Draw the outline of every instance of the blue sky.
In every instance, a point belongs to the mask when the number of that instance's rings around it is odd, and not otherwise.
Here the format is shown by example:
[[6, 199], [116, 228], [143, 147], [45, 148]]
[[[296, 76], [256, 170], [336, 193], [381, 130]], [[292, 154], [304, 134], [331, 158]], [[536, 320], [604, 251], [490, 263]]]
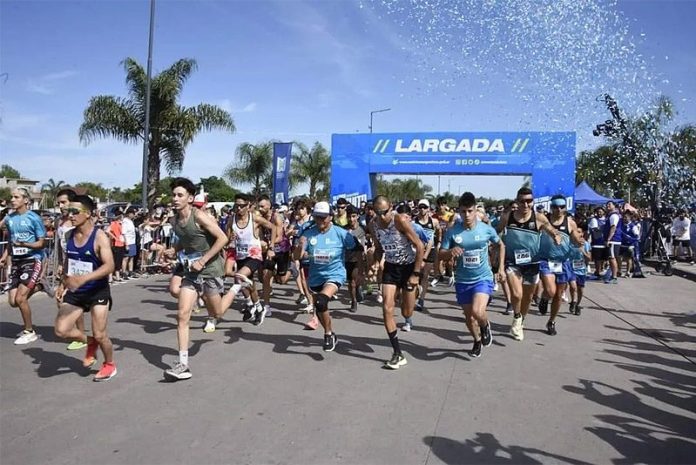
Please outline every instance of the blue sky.
[[[602, 105], [594, 101], [597, 87], [566, 75], [558, 77], [558, 89], [548, 90], [536, 79], [548, 70], [525, 69], [501, 59], [506, 43], [496, 41], [488, 55], [481, 54], [487, 43], [476, 43], [475, 31], [453, 29], [452, 36], [425, 30], [417, 15], [419, 11], [436, 18], [440, 27], [458, 22], [470, 28], [466, 12], [452, 13], [449, 8], [458, 2], [440, 1], [442, 8], [432, 12], [423, 10], [424, 2], [404, 1], [395, 3], [375, 1], [157, 1], [153, 66], [155, 73], [182, 57], [196, 58], [199, 68], [184, 88], [182, 104], [215, 103], [232, 112], [237, 126], [236, 134], [204, 133], [189, 147], [182, 175], [194, 179], [220, 174], [233, 160], [237, 144], [272, 139], [301, 141], [309, 145], [318, 140], [330, 148], [330, 134], [368, 132], [370, 110], [392, 108], [374, 117], [374, 132], [564, 130], [578, 131], [579, 148], [593, 147], [599, 141], [590, 135], [592, 127], [608, 117]], [[0, 5], [0, 72], [8, 74], [0, 82], [0, 162], [17, 168], [24, 176], [44, 182], [51, 178], [72, 183], [86, 180], [127, 188], [140, 180], [142, 147], [125, 145], [112, 140], [98, 140], [84, 147], [76, 135], [89, 97], [101, 94], [125, 96], [124, 73], [119, 63], [127, 56], [146, 63], [149, 4], [146, 0], [110, 1], [3, 1]], [[660, 91], [673, 98], [679, 112], [676, 124], [696, 123], [696, 38], [691, 24], [696, 14], [696, 1], [645, 1], [598, 2], [608, 30], [627, 28], [622, 37], [634, 50], [618, 64], [625, 73], [635, 66], [639, 82], [611, 90], [630, 110]], [[518, 179], [464, 177], [441, 180], [441, 190], [472, 190], [480, 195], [511, 196], [516, 189]], [[595, 2], [583, 0], [581, 14], [591, 14]], [[538, 22], [538, 11], [517, 10]], [[558, 55], [563, 55], [569, 44], [559, 42]], [[423, 178], [437, 190], [437, 177]], [[452, 43], [452, 37], [467, 35], [470, 39]], [[583, 56], [582, 48], [568, 59], [577, 60]], [[518, 57], [534, 66], [532, 57]], [[570, 92], [574, 100], [562, 100]]]

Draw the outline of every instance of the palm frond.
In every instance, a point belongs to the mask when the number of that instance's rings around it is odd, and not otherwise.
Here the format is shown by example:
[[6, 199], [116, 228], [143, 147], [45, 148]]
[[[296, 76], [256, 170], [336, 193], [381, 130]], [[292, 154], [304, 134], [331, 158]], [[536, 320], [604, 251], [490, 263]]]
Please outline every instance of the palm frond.
[[136, 143], [143, 139], [143, 130], [135, 115], [136, 111], [135, 105], [131, 100], [110, 96], [96, 96], [91, 99], [87, 108], [84, 112], [84, 120], [79, 130], [79, 137], [83, 143], [88, 144], [97, 138], [103, 138], [112, 137], [126, 143]]

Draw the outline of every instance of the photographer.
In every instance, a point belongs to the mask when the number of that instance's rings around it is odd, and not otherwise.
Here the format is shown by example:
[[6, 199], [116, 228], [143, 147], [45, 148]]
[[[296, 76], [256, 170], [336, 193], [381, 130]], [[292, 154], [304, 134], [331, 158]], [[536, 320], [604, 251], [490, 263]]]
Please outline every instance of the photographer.
[[692, 264], [694, 263], [693, 256], [690, 243], [691, 241], [690, 233], [691, 221], [685, 209], [681, 209], [677, 217], [672, 222], [671, 230], [673, 237], [673, 253], [678, 260], [682, 255], [686, 255], [685, 260]]

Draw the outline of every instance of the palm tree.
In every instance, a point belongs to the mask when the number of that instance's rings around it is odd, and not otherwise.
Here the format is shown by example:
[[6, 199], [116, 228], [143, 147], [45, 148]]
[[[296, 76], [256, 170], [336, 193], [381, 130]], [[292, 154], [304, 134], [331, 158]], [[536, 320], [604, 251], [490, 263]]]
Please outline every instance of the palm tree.
[[269, 141], [258, 144], [243, 143], [237, 147], [236, 152], [237, 161], [225, 169], [223, 176], [229, 180], [232, 184], [252, 184], [252, 195], [258, 195], [262, 193], [271, 186], [272, 180], [273, 152], [273, 143]]
[[327, 149], [319, 142], [315, 142], [311, 150], [301, 143], [295, 143], [299, 153], [293, 155], [291, 165], [290, 181], [291, 185], [301, 184], [307, 182], [309, 183], [309, 197], [315, 200], [318, 193], [319, 185], [322, 185], [324, 191], [328, 191], [330, 180], [331, 158]]
[[[194, 59], [180, 59], [171, 66], [154, 77], [151, 82], [150, 117], [150, 132], [147, 136], [148, 143], [148, 167], [147, 171], [148, 187], [147, 197], [149, 208], [153, 205], [160, 178], [161, 161], [165, 161], [165, 167], [170, 174], [180, 171], [183, 165], [186, 148], [202, 130], [221, 129], [231, 132], [235, 131], [234, 121], [228, 112], [216, 106], [202, 103], [192, 107], [184, 107], [178, 103], [183, 86], [198, 65]], [[145, 141], [144, 126], [145, 100], [147, 76], [141, 65], [131, 58], [126, 58], [122, 63], [126, 72], [126, 80], [129, 96], [125, 98], [105, 95], [92, 97], [87, 108], [84, 112], [84, 120], [79, 130], [79, 135], [82, 142], [87, 144], [97, 138], [112, 137], [126, 143], [137, 144]]]
[[51, 199], [55, 198], [56, 194], [64, 187], [68, 185], [62, 180], [56, 182], [53, 178], [49, 178], [48, 182], [42, 185], [41, 188], [42, 193], [44, 193]]

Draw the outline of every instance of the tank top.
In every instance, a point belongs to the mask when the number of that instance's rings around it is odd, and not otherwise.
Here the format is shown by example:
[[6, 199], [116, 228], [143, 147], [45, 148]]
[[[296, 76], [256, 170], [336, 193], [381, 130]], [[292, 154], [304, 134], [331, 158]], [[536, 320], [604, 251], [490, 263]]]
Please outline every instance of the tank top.
[[411, 243], [406, 236], [397, 230], [394, 219], [396, 215], [393, 215], [387, 227], [382, 229], [379, 225], [379, 222], [375, 222], [375, 227], [379, 241], [384, 252], [385, 261], [389, 263], [401, 265], [409, 264], [414, 262], [416, 254], [414, 249]]
[[[281, 236], [280, 240], [274, 247], [274, 253], [285, 253], [291, 251], [291, 244], [289, 239], [286, 233], [286, 228], [289, 224], [289, 220], [287, 218], [282, 222], [281, 229]], [[276, 215], [274, 212], [271, 222], [275, 223], [276, 219]]]
[[263, 260], [262, 253], [261, 240], [255, 235], [253, 218], [251, 213], [249, 213], [248, 222], [244, 228], [240, 228], [237, 223], [236, 215], [234, 216], [232, 225], [233, 231], [236, 236], [236, 252], [238, 261], [248, 258], [259, 260]]
[[[74, 236], [75, 229], [71, 230], [67, 235], [66, 247], [67, 267], [67, 276], [73, 276], [86, 274], [92, 272], [100, 267], [103, 263], [96, 253], [94, 244], [97, 231], [97, 228], [93, 228], [91, 233], [85, 244], [79, 248], [75, 243]], [[82, 294], [94, 291], [108, 286], [108, 276], [101, 279], [88, 282], [72, 293], [76, 294]]]
[[432, 218], [428, 216], [426, 223], [421, 223], [420, 219], [416, 217], [416, 223], [420, 225], [423, 229], [428, 238], [428, 241], [432, 241], [435, 236], [435, 229]]
[[[216, 241], [215, 237], [211, 234], [205, 231], [201, 230], [195, 221], [195, 210], [192, 210], [190, 216], [185, 224], [180, 224], [178, 211], [174, 218], [173, 223], [173, 229], [178, 239], [178, 242], [186, 255], [198, 256], [206, 253]], [[206, 278], [211, 278], [222, 277], [224, 274], [222, 260], [219, 254], [208, 262], [201, 272], [196, 275]]]

